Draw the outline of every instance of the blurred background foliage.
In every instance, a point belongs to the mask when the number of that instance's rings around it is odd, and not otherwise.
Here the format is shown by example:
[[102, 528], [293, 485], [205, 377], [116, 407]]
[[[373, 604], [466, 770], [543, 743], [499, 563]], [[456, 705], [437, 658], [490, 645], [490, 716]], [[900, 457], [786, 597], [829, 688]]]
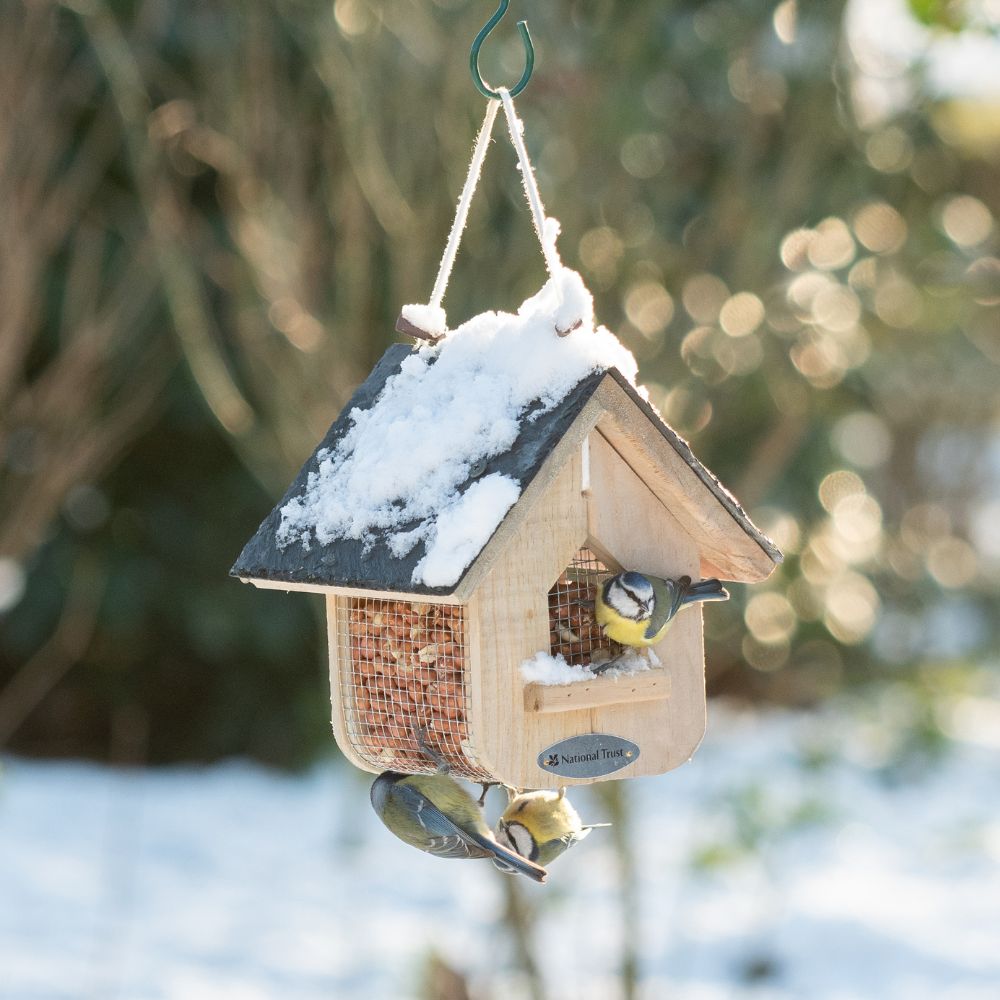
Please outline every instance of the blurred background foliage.
[[[238, 551], [390, 341], [400, 304], [426, 300], [483, 109], [468, 77], [467, 45], [491, 11], [459, 0], [259, 0], [251, 6], [229, 0], [0, 0], [0, 744], [24, 753], [162, 762], [246, 753], [282, 766], [299, 766], [330, 747], [321, 608], [310, 597], [254, 592], [225, 576]], [[561, 253], [594, 290], [598, 314], [636, 354], [654, 402], [788, 554], [780, 572], [707, 616], [710, 691], [808, 706], [844, 691], [866, 701], [875, 682], [898, 693], [890, 703], [929, 749], [983, 683], [1000, 624], [996, 600], [1000, 571], [1000, 258], [1000, 88], [996, 84], [997, 3], [893, 2], [554, 0], [511, 9], [530, 20], [539, 60], [519, 105], [547, 208], [562, 221]], [[509, 146], [498, 140], [488, 162], [446, 304], [452, 324], [485, 308], [513, 308], [544, 280]], [[482, 51], [487, 79], [516, 79], [523, 55], [508, 23]]]

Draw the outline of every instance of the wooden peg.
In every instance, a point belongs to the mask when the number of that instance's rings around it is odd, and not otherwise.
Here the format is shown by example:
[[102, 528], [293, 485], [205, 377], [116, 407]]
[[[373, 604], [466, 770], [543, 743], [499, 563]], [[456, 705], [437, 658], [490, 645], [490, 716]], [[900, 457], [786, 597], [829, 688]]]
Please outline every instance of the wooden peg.
[[433, 334], [418, 327], [405, 318], [401, 312], [397, 320], [395, 326], [396, 331], [406, 336], [408, 336], [434, 344], [443, 338], [443, 334]]

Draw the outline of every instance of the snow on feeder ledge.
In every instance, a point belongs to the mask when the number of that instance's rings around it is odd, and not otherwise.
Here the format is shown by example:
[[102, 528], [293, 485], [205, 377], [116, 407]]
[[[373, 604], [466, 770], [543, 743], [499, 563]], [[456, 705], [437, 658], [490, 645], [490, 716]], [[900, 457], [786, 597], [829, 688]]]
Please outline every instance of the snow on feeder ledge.
[[687, 760], [702, 738], [705, 725], [705, 675], [700, 604], [684, 611], [641, 671], [617, 670], [567, 685], [525, 680], [521, 664], [553, 657], [577, 668], [611, 655], [610, 642], [579, 612], [602, 579], [624, 567], [661, 576], [711, 576], [751, 583], [767, 577], [782, 556], [635, 387], [636, 361], [609, 331], [594, 324], [592, 302], [578, 274], [565, 268], [514, 314], [487, 312], [474, 317], [433, 344], [391, 346], [241, 554], [231, 574], [260, 587], [324, 593], [327, 601], [334, 734], [347, 759], [366, 770], [431, 771], [416, 739], [420, 728], [458, 775], [539, 789], [596, 779], [559, 776], [541, 766], [541, 752], [565, 739], [592, 733], [610, 733], [642, 748], [634, 760], [609, 778], [659, 774]]

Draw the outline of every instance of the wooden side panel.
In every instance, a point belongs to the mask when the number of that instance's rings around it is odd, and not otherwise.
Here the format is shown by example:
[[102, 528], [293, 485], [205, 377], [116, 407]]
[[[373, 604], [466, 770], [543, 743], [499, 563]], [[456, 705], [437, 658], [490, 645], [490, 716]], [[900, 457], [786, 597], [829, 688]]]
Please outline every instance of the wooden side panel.
[[[639, 744], [641, 756], [635, 765], [609, 778], [662, 773], [688, 760], [703, 738], [706, 722], [706, 704], [702, 609], [698, 604], [679, 613], [665, 639], [653, 649], [671, 679], [668, 699], [594, 709], [590, 714], [592, 730], [622, 736]], [[591, 493], [588, 503], [588, 525], [592, 548], [602, 549], [620, 566], [663, 577], [699, 576], [699, 551], [685, 530], [598, 431], [590, 437]]]
[[469, 647], [473, 658], [471, 676], [471, 731], [481, 765], [504, 782], [521, 787], [555, 787], [552, 777], [537, 767], [536, 756], [541, 749], [569, 735], [589, 731], [589, 711], [546, 714], [526, 713], [524, 705], [524, 685], [519, 665], [536, 652], [549, 650], [548, 591], [587, 538], [586, 503], [581, 491], [581, 455], [578, 447], [536, 502], [480, 586], [468, 607]]
[[340, 664], [340, 644], [337, 639], [347, 628], [347, 598], [330, 594], [326, 598], [330, 676], [332, 727], [337, 744], [347, 760], [360, 769], [378, 774], [378, 769], [364, 760], [355, 753], [347, 734], [346, 709], [344, 701], [344, 686], [341, 679], [341, 668], [346, 676], [350, 670], [350, 664]]

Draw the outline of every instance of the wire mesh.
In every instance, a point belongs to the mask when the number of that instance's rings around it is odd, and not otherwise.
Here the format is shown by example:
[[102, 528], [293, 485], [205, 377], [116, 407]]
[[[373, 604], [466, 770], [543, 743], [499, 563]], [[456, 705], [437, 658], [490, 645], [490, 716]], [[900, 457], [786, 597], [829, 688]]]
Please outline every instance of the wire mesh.
[[468, 661], [463, 607], [456, 605], [429, 604], [383, 599], [349, 598], [342, 600], [338, 616], [338, 639], [340, 656], [342, 696], [348, 737], [359, 756], [376, 767], [411, 773], [434, 771], [436, 766], [420, 748], [419, 734], [424, 731], [426, 744], [442, 756], [456, 774], [475, 780], [487, 780], [492, 776], [477, 766], [469, 730]]
[[591, 550], [585, 546], [579, 550], [569, 565], [549, 592], [550, 651], [553, 656], [561, 654], [569, 664], [583, 665], [608, 661], [623, 651], [622, 646], [605, 637], [594, 617], [594, 602], [598, 588], [614, 571]]

